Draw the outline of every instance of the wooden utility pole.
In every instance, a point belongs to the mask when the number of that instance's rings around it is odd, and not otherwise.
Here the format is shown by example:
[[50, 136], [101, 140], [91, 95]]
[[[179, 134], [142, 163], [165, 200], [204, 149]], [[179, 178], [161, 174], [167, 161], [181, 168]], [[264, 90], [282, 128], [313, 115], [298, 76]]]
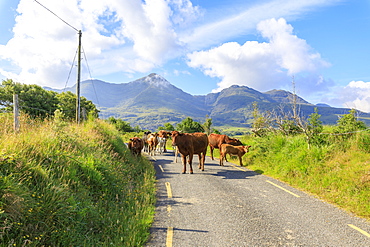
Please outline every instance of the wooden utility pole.
[[13, 107], [14, 123], [14, 131], [17, 132], [18, 132], [20, 128], [19, 119], [19, 109], [18, 96], [17, 94], [13, 94]]
[[78, 54], [78, 61], [77, 78], [76, 93], [77, 97], [76, 102], [76, 122], [79, 123], [80, 123], [80, 115], [81, 117], [80, 110], [80, 80], [81, 74], [80, 76], [81, 70], [81, 41], [82, 33], [80, 29], [78, 32], [79, 37]]

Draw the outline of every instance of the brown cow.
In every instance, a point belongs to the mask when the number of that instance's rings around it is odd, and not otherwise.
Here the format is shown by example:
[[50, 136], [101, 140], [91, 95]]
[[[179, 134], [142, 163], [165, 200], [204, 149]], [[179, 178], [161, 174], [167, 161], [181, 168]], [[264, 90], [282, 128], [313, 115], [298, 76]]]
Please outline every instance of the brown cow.
[[193, 156], [194, 154], [198, 154], [199, 158], [199, 169], [204, 170], [205, 157], [206, 155], [208, 144], [208, 139], [206, 134], [202, 133], [194, 133], [190, 134], [186, 133], [181, 133], [177, 131], [172, 131], [172, 146], [176, 146], [182, 157], [183, 169], [182, 174], [186, 173], [186, 159], [188, 155], [190, 169], [190, 173], [193, 174], [192, 164]]
[[[238, 146], [243, 145], [238, 139], [228, 137], [227, 135], [223, 135], [211, 133], [208, 137], [210, 149], [211, 157], [212, 160], [214, 160], [213, 155], [213, 151], [215, 148], [218, 149], [220, 148], [221, 144], [229, 144], [234, 146]], [[225, 155], [225, 160], [227, 161], [226, 157]]]
[[226, 154], [238, 156], [239, 158], [240, 166], [243, 166], [242, 161], [242, 156], [250, 150], [248, 149], [252, 146], [235, 146], [227, 144], [221, 144], [220, 153], [220, 166], [223, 166], [223, 160], [226, 156]]
[[132, 154], [138, 156], [141, 154], [141, 150], [142, 150], [144, 145], [143, 140], [137, 137], [132, 137], [134, 138], [130, 138], [130, 140], [128, 144], [128, 146]]
[[156, 133], [150, 133], [148, 136], [147, 141], [149, 148], [149, 155], [155, 155], [156, 148], [158, 144], [158, 134]]

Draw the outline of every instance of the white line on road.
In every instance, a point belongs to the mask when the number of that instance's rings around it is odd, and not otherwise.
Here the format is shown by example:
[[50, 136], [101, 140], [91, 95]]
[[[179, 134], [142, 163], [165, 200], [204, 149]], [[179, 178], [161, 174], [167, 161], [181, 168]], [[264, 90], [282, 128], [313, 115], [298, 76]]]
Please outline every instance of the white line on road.
[[296, 197], [300, 197], [300, 196], [292, 192], [291, 192], [288, 190], [272, 182], [268, 180], [265, 181], [275, 186], [276, 187], [281, 189], [292, 195]]
[[158, 165], [161, 171], [164, 172], [164, 170], [162, 166], [160, 165]]
[[167, 247], [172, 247], [173, 231], [173, 227], [168, 227], [167, 231], [166, 246]]
[[244, 171], [249, 171], [240, 167], [234, 166], [236, 165], [230, 165], [233, 167], [239, 170]]
[[348, 224], [348, 226], [358, 231], [364, 235], [370, 238], [370, 234], [363, 230], [351, 224]]
[[167, 191], [168, 198], [172, 198], [172, 192], [171, 187], [169, 182], [166, 182], [165, 184]]

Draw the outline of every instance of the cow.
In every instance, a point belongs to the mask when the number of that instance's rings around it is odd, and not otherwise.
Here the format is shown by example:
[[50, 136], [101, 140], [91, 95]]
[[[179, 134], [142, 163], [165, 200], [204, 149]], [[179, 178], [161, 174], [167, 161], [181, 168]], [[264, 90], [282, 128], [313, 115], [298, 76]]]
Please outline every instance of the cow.
[[190, 168], [190, 174], [193, 174], [192, 164], [193, 156], [194, 154], [198, 154], [199, 158], [199, 169], [204, 170], [205, 157], [206, 155], [208, 144], [208, 139], [206, 134], [202, 133], [191, 133], [193, 134], [185, 133], [181, 133], [177, 131], [173, 131], [171, 137], [172, 135], [172, 145], [176, 147], [180, 153], [182, 157], [183, 169], [182, 173], [185, 174], [186, 172], [186, 165], [187, 157], [189, 154], [188, 161]]
[[[235, 138], [231, 138], [226, 135], [215, 134], [213, 133], [208, 136], [208, 137], [210, 149], [211, 159], [214, 160], [213, 153], [213, 151], [216, 147], [216, 149], [220, 149], [221, 144], [226, 143], [224, 144], [229, 144], [234, 146], [238, 146], [243, 145], [239, 140]], [[226, 157], [225, 155], [225, 160], [227, 161]]]
[[166, 148], [166, 144], [167, 140], [171, 134], [172, 133], [165, 130], [160, 130], [158, 133], [159, 145], [160, 151], [165, 152], [167, 152]]
[[148, 136], [148, 137], [147, 141], [149, 150], [148, 151], [151, 156], [155, 155], [156, 148], [158, 144], [158, 134], [156, 133], [150, 133]]
[[160, 154], [164, 153], [167, 150], [165, 149], [166, 141], [167, 141], [166, 138], [162, 137], [157, 136], [159, 137], [157, 137], [158, 141], [157, 152]]
[[250, 150], [248, 149], [252, 146], [235, 146], [228, 144], [221, 144], [220, 151], [220, 166], [223, 166], [223, 160], [226, 156], [226, 154], [237, 156], [239, 157], [239, 160], [240, 166], [243, 166], [242, 161], [242, 156]]
[[142, 138], [144, 146], [143, 148], [143, 152], [149, 153], [149, 146], [147, 142], [148, 136], [151, 132], [152, 131], [147, 131], [145, 132], [144, 133], [144, 134]]
[[141, 154], [141, 150], [142, 150], [144, 145], [143, 140], [137, 137], [132, 137], [134, 138], [130, 138], [130, 140], [128, 144], [128, 147], [132, 154], [138, 156]]

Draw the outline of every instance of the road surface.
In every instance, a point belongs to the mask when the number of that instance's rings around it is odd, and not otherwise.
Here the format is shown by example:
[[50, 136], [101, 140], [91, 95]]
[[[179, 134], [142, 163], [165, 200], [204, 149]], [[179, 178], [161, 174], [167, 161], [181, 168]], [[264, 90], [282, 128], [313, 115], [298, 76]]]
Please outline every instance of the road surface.
[[323, 246], [370, 247], [370, 223], [354, 216], [299, 190], [293, 188], [277, 180], [256, 173], [243, 167], [226, 162], [224, 167], [219, 166], [218, 160], [212, 161], [210, 157], [206, 157], [205, 171], [198, 170], [198, 156], [194, 156], [193, 163], [194, 174], [181, 174], [182, 168], [181, 159], [174, 163], [174, 155], [171, 151], [162, 155], [150, 157], [157, 172], [157, 200], [155, 219], [151, 229], [151, 236], [146, 246], [150, 247], [154, 246], [163, 247], [179, 246], [183, 247], [190, 246], [224, 246]]

